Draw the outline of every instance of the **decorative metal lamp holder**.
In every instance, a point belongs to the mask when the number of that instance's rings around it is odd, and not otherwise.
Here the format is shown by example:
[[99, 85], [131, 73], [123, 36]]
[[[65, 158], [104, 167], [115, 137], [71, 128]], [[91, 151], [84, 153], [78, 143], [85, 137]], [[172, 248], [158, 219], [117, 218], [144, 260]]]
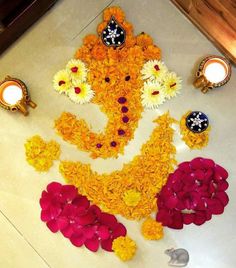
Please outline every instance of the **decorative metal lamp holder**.
[[5, 109], [14, 112], [19, 111], [25, 115], [25, 116], [29, 114], [28, 113], [27, 107], [29, 106], [35, 109], [37, 105], [32, 101], [30, 97], [29, 92], [24, 82], [19, 79], [10, 77], [11, 76], [7, 76], [4, 80], [0, 82], [0, 106]]

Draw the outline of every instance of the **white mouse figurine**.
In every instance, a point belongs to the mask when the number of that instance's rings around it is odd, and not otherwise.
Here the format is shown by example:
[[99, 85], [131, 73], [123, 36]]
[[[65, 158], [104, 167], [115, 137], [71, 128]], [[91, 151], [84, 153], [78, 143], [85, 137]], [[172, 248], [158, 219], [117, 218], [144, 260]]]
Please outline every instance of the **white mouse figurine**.
[[172, 248], [170, 249], [165, 250], [165, 254], [166, 254], [171, 257], [171, 258], [168, 264], [170, 265], [168, 266], [179, 267], [184, 267], [188, 264], [189, 260], [189, 255], [187, 251], [188, 250], [182, 249], [183, 248], [177, 249]]

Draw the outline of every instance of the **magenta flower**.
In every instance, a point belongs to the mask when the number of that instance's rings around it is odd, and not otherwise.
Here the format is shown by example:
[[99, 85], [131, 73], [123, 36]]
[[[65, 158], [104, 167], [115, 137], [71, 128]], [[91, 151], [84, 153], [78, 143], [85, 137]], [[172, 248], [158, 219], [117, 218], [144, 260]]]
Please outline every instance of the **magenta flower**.
[[118, 222], [115, 216], [107, 213], [103, 213], [96, 205], [90, 205], [90, 203], [86, 197], [78, 194], [77, 188], [71, 185], [62, 185], [56, 182], [52, 182], [47, 186], [47, 190], [42, 192], [42, 195], [40, 199], [40, 205], [42, 209], [41, 214], [41, 220], [45, 222], [50, 230], [55, 233], [59, 231], [67, 238], [71, 241], [71, 243], [77, 247], [80, 247], [84, 245], [91, 251], [96, 252], [101, 244], [101, 247], [105, 250], [112, 251], [112, 243], [115, 238], [126, 235], [126, 229], [123, 224]]
[[228, 177], [227, 171], [222, 167], [216, 164], [213, 160], [201, 158], [194, 158], [191, 162], [184, 162], [179, 165], [175, 172], [169, 175], [166, 185], [162, 188], [161, 192], [157, 195], [157, 201], [158, 211], [156, 217], [157, 221], [161, 222], [165, 226], [176, 229], [182, 229], [184, 224], [189, 224], [193, 223], [197, 225], [200, 225], [211, 219], [212, 215], [222, 214], [224, 211], [224, 207], [228, 204], [229, 198], [225, 192], [228, 188], [228, 184], [226, 180]]

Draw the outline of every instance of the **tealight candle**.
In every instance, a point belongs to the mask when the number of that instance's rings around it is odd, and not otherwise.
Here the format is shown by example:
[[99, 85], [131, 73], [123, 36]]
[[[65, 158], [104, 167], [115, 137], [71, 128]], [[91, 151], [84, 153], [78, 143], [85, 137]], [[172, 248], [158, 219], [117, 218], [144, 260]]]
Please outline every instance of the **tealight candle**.
[[0, 104], [3, 108], [11, 111], [15, 111], [19, 110], [21, 112], [25, 115], [29, 114], [28, 113], [27, 109], [27, 105], [31, 106], [33, 108], [37, 107], [35, 103], [31, 101], [28, 91], [25, 84], [20, 80], [15, 78], [12, 78], [8, 76], [1, 82], [0, 83]]
[[208, 90], [216, 87], [219, 87], [225, 84], [229, 81], [231, 74], [231, 66], [229, 62], [224, 58], [217, 56], [209, 56], [202, 61], [199, 67], [197, 74], [197, 78], [194, 82], [194, 86], [197, 88], [201, 88], [201, 91], [204, 93], [208, 92]]

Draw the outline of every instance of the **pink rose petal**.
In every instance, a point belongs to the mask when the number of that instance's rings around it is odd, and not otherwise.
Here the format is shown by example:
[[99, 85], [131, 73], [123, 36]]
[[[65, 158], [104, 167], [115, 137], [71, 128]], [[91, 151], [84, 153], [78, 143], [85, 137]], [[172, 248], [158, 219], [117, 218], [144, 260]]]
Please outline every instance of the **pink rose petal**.
[[110, 252], [114, 251], [112, 249], [112, 245], [113, 239], [109, 238], [111, 239], [103, 240], [101, 241], [101, 245], [102, 249], [106, 250], [106, 251]]
[[64, 229], [68, 226], [69, 222], [67, 218], [63, 217], [59, 217], [57, 220], [57, 223], [59, 230], [63, 230]]
[[72, 204], [78, 207], [82, 207], [84, 209], [88, 209], [90, 205], [90, 203], [86, 197], [84, 196], [79, 195], [79, 196], [75, 198], [72, 202]]
[[62, 200], [63, 202], [68, 201], [72, 201], [78, 194], [76, 187], [75, 187], [72, 185], [63, 185], [61, 190]]
[[50, 211], [48, 210], [42, 210], [41, 213], [41, 220], [45, 222], [50, 221], [52, 219], [51, 216]]
[[54, 233], [58, 232], [59, 230], [59, 228], [56, 220], [54, 219], [52, 220], [47, 222], [46, 224], [49, 229]]
[[62, 210], [59, 206], [53, 206], [53, 205], [49, 207], [50, 215], [51, 213], [51, 218], [55, 218], [58, 217]]
[[182, 171], [186, 173], [192, 172], [191, 171], [190, 162], [182, 162], [182, 163], [178, 165], [178, 168]]
[[89, 212], [88, 212], [84, 215], [78, 216], [77, 221], [78, 224], [83, 225], [88, 225], [94, 223], [95, 217], [93, 213]]
[[101, 240], [107, 240], [110, 236], [110, 232], [108, 227], [104, 225], [102, 225], [98, 227], [98, 229], [97, 233]]
[[87, 226], [83, 227], [83, 232], [86, 239], [92, 239], [94, 237], [96, 229], [96, 226]]
[[62, 185], [60, 183], [56, 182], [53, 182], [49, 184], [48, 183], [47, 190], [50, 194], [51, 193], [55, 194], [60, 193], [61, 189], [62, 189]]
[[95, 252], [98, 250], [99, 246], [99, 241], [97, 237], [94, 237], [94, 238], [86, 240], [84, 243], [84, 244], [90, 251]]
[[227, 181], [223, 180], [221, 182], [220, 180], [217, 184], [217, 191], [223, 191], [227, 190], [227, 189], [229, 185]]

